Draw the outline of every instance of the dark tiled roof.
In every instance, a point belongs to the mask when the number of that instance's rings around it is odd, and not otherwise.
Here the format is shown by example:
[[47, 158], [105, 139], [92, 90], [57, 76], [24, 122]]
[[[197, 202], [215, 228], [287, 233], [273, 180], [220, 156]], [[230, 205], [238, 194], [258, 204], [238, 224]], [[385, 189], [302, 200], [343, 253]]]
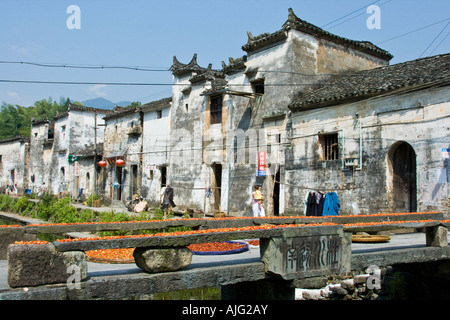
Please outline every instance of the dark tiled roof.
[[351, 47], [355, 49], [389, 61], [393, 56], [388, 52], [367, 41], [356, 41], [341, 37], [328, 32], [310, 23], [297, 17], [291, 8], [288, 9], [289, 13], [287, 21], [283, 24], [282, 29], [272, 33], [265, 33], [257, 36], [253, 36], [248, 32], [248, 42], [241, 48], [247, 52], [251, 52], [261, 48], [281, 41], [287, 38], [286, 32], [292, 29], [306, 33], [320, 38], [325, 39]]
[[208, 68], [205, 71], [193, 76], [188, 80], [192, 83], [195, 83], [205, 81], [214, 81], [217, 79], [223, 79], [225, 78], [225, 74], [223, 72], [215, 70], [212, 69], [212, 64], [209, 64]]
[[113, 119], [122, 117], [130, 114], [137, 113], [140, 111], [140, 107], [126, 108], [118, 107], [116, 107], [112, 110], [115, 111], [109, 114], [102, 118], [105, 120], [105, 121]]
[[249, 32], [247, 32], [248, 38], [248, 42], [241, 49], [247, 52], [250, 53], [261, 48], [277, 43], [283, 40], [287, 39], [287, 35], [284, 29], [271, 33], [264, 33], [258, 36], [254, 36]]
[[410, 89], [437, 84], [450, 83], [450, 54], [444, 54], [373, 69], [361, 71], [351, 74], [336, 76], [324, 83], [320, 88], [299, 94], [288, 107], [293, 111], [298, 111], [361, 100], [375, 96], [392, 92], [401, 89]]
[[150, 102], [140, 106], [127, 108], [119, 107], [115, 107], [113, 110], [114, 112], [102, 118], [105, 120], [109, 120], [122, 117], [130, 114], [142, 112], [147, 112], [157, 110], [167, 106], [171, 104], [172, 98], [170, 97], [168, 98], [164, 98], [160, 100]]
[[0, 140], [0, 144], [4, 143], [8, 143], [16, 141], [19, 141], [21, 143], [25, 143], [30, 141], [30, 138], [28, 137], [23, 136], [19, 135], [21, 136], [17, 136]]
[[103, 153], [103, 143], [97, 143], [96, 149], [94, 145], [91, 145], [87, 146], [84, 148], [75, 152], [72, 153], [79, 156], [82, 158], [88, 158], [93, 157], [96, 155], [102, 155]]
[[247, 60], [247, 56], [245, 55], [241, 57], [236, 59], [235, 59], [231, 57], [229, 59], [229, 65], [226, 65], [226, 63], [222, 61], [222, 72], [227, 73], [234, 72], [232, 71], [243, 69], [246, 67], [245, 64]]
[[146, 112], [158, 110], [162, 108], [170, 105], [172, 101], [172, 97], [168, 97], [157, 101], [153, 101], [144, 105], [140, 106], [141, 111]]
[[69, 100], [68, 107], [68, 111], [69, 113], [72, 109], [73, 110], [88, 112], [94, 112], [108, 114], [113, 113], [113, 110], [97, 108], [89, 107], [85, 106], [81, 106], [74, 104], [72, 104]]

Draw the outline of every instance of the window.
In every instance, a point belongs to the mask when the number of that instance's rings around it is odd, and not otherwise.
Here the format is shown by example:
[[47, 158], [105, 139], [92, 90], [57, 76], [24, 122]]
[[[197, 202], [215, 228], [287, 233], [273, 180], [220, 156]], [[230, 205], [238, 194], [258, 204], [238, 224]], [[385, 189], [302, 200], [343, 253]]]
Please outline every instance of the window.
[[161, 183], [161, 188], [164, 187], [166, 187], [167, 183], [167, 168], [166, 166], [162, 166], [161, 168], [160, 166]]
[[265, 80], [261, 79], [252, 82], [252, 88], [254, 93], [260, 94], [264, 94], [264, 81]]
[[157, 113], [157, 119], [161, 119], [162, 117], [162, 110], [158, 110]]
[[222, 121], [222, 100], [223, 100], [222, 96], [214, 96], [216, 97], [211, 97], [210, 104], [210, 124], [214, 124], [223, 122]]
[[0, 163], [4, 162], [2, 160], [2, 155], [0, 155]]
[[335, 160], [339, 159], [338, 133], [334, 134], [327, 134], [319, 135], [319, 144], [321, 151], [321, 160]]
[[62, 139], [65, 139], [66, 126], [64, 125], [65, 126], [61, 126], [61, 131]]

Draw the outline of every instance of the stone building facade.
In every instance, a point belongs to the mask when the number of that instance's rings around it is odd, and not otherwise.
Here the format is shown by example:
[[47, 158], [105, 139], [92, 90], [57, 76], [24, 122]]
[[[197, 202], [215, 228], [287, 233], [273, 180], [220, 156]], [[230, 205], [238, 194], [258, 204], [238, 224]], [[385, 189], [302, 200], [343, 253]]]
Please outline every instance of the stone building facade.
[[100, 195], [112, 201], [127, 201], [135, 194], [139, 194], [141, 190], [142, 170], [142, 134], [143, 130], [142, 113], [139, 108], [122, 109], [122, 107], [104, 118], [105, 122], [105, 128], [103, 150], [103, 158], [107, 161], [108, 165], [102, 169], [104, 179], [101, 184], [100, 191]]
[[89, 194], [95, 192], [94, 188], [96, 184], [94, 180], [96, 176], [94, 160], [89, 166], [80, 166], [80, 160], [85, 155], [85, 149], [103, 142], [104, 129], [100, 126], [104, 123], [103, 117], [112, 111], [74, 105], [69, 103], [68, 111], [55, 116], [54, 121], [44, 120], [40, 121], [32, 120], [31, 125], [30, 150], [30, 163], [29, 167], [30, 179], [30, 189], [35, 192], [39, 192], [43, 188], [54, 194], [65, 193], [77, 197], [80, 189], [84, 189], [83, 194]]
[[[153, 204], [159, 204], [160, 189], [167, 184], [168, 152], [170, 137], [171, 98], [166, 98], [133, 108], [116, 108], [112, 113], [105, 117], [105, 135], [103, 147], [103, 159], [107, 161], [108, 165], [100, 170], [101, 182], [98, 194], [112, 201], [128, 201], [136, 195], [141, 196]], [[119, 159], [123, 161], [123, 165], [117, 165]]]
[[[28, 188], [29, 177], [28, 173], [28, 169], [30, 150], [29, 138], [21, 136], [2, 140], [0, 140], [0, 189], [2, 193], [11, 191], [21, 193]], [[13, 185], [15, 189], [11, 188]]]
[[141, 106], [143, 117], [142, 173], [142, 186], [141, 195], [150, 203], [154, 205], [159, 205], [160, 201], [160, 195], [161, 189], [167, 185], [167, 178], [169, 159], [169, 148], [171, 128], [171, 105], [172, 97], [159, 100]]
[[[335, 190], [341, 200], [341, 210], [348, 214], [387, 212], [403, 212], [447, 210], [449, 171], [448, 158], [443, 157], [442, 150], [450, 147], [449, 119], [450, 113], [450, 54], [446, 54], [336, 77], [325, 83], [318, 89], [298, 95], [289, 106], [291, 126], [289, 134], [291, 138], [286, 151], [285, 177], [286, 187], [286, 204], [290, 209], [288, 213], [295, 213], [297, 208], [301, 206], [306, 192]], [[325, 145], [331, 142], [336, 142], [331, 148]]]
[[[450, 69], [449, 54], [425, 58], [389, 66], [392, 55], [367, 41], [356, 41], [339, 37], [300, 19], [289, 9], [288, 18], [278, 31], [254, 36], [248, 31], [248, 42], [242, 46], [245, 55], [222, 63], [222, 69], [199, 66], [196, 53], [189, 63], [181, 63], [175, 56], [170, 70], [173, 75], [172, 97], [130, 109], [119, 108], [111, 111], [71, 106], [67, 114], [58, 115], [54, 121], [33, 121], [30, 141], [29, 186], [36, 189], [44, 182], [56, 193], [65, 189], [75, 196], [78, 188], [91, 189], [105, 199], [127, 201], [137, 193], [153, 204], [159, 204], [161, 188], [167, 185], [174, 187], [174, 199], [178, 210], [190, 209], [207, 214], [224, 213], [232, 216], [251, 215], [251, 194], [256, 183], [262, 185], [267, 215], [300, 215], [305, 213], [305, 199], [310, 192], [335, 192], [340, 202], [340, 214], [364, 214], [382, 212], [448, 210], [449, 152], [450, 146], [448, 120], [450, 114], [449, 91]], [[69, 155], [77, 156], [78, 170], [74, 175], [75, 165], [68, 161]], [[105, 159], [109, 164], [103, 168], [97, 167], [99, 159]], [[123, 165], [117, 166], [118, 159], [123, 160]]]
[[[199, 66], [195, 55], [188, 64], [180, 63], [175, 56], [171, 70], [174, 75], [170, 164], [168, 179], [176, 191], [180, 208], [189, 207], [206, 212], [225, 212], [231, 215], [246, 213], [249, 208], [254, 184], [263, 184], [268, 214], [287, 214], [300, 209], [290, 207], [289, 200], [285, 200], [287, 194], [285, 158], [297, 156], [286, 152], [286, 145], [290, 143], [291, 122], [288, 107], [295, 95], [313, 88], [336, 74], [348, 73], [388, 65], [392, 55], [370, 43], [350, 40], [333, 35], [297, 17], [290, 9], [288, 17], [281, 30], [256, 36], [248, 32], [248, 42], [241, 48], [248, 54], [238, 59], [230, 59], [228, 65], [224, 63], [221, 70], [213, 70], [211, 65], [205, 68]], [[267, 170], [265, 176], [256, 176], [256, 151], [266, 151]]]

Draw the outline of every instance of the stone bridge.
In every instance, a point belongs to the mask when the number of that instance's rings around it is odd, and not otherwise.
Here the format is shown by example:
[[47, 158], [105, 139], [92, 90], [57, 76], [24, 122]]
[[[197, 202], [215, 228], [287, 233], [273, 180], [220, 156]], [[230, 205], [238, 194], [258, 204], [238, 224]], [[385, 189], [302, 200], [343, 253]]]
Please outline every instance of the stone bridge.
[[[450, 251], [448, 245], [448, 222], [441, 213], [412, 213], [406, 214], [385, 214], [358, 216], [338, 216], [329, 218], [289, 217], [203, 219], [191, 219], [114, 223], [92, 223], [57, 225], [36, 224], [19, 227], [0, 228], [0, 256], [3, 260], [7, 251], [8, 284], [0, 287], [0, 299], [119, 299], [155, 293], [206, 287], [220, 286], [227, 297], [258, 299], [294, 299], [295, 283], [304, 279], [337, 274], [344, 274], [353, 270], [365, 270], [368, 266], [375, 265], [379, 267], [405, 263], [443, 261], [450, 259]], [[260, 248], [251, 250], [247, 255], [192, 257], [191, 263], [178, 269], [165, 272], [144, 272], [142, 266], [130, 265], [112, 266], [87, 263], [84, 252], [89, 250], [119, 248], [139, 248], [143, 253], [163, 249], [181, 252], [188, 244], [241, 239], [260, 239]], [[163, 229], [176, 226], [188, 226], [194, 230], [182, 233], [115, 237], [79, 238], [45, 244], [12, 244], [16, 241], [30, 240], [38, 233], [59, 233]], [[352, 234], [363, 231], [372, 233], [406, 228], [425, 231], [416, 234], [405, 243], [396, 244], [393, 235], [391, 243], [358, 250], [352, 244]]]

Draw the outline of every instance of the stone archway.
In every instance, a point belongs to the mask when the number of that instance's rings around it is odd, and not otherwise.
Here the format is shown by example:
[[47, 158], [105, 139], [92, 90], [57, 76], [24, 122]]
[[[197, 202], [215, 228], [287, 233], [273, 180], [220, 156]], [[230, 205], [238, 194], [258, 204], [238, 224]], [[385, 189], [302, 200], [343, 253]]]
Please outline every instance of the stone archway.
[[392, 194], [392, 199], [391, 203], [393, 212], [413, 212], [417, 211], [417, 187], [416, 183], [417, 177], [416, 154], [412, 146], [406, 142], [402, 141], [398, 141], [392, 145], [387, 154], [388, 184], [388, 191]]

